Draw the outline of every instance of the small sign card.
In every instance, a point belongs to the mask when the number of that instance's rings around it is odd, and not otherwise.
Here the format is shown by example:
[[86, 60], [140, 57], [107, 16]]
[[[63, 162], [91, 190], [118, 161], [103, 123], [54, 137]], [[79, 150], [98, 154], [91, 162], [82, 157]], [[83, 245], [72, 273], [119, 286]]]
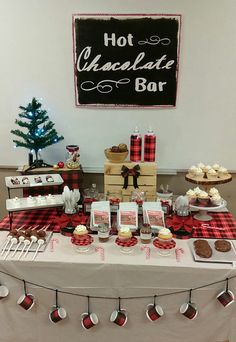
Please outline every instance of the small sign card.
[[121, 202], [119, 205], [119, 209], [117, 215], [117, 221], [118, 227], [128, 227], [132, 230], [136, 230], [138, 227], [138, 207], [137, 203], [133, 202]]
[[159, 202], [144, 202], [143, 205], [143, 219], [144, 223], [150, 224], [151, 227], [155, 229], [158, 229], [165, 226], [164, 217], [164, 211], [162, 210], [161, 203]]
[[99, 224], [107, 224], [110, 229], [111, 225], [111, 221], [110, 206], [110, 202], [108, 201], [99, 201], [97, 202], [92, 202], [91, 207], [90, 222], [90, 226], [92, 230], [96, 230]]

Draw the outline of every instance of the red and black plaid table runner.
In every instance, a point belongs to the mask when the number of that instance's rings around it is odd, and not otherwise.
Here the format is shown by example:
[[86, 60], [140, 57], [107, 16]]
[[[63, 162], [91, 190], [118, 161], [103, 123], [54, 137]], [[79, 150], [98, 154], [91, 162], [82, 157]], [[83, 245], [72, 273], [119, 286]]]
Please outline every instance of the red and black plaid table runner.
[[[231, 213], [226, 212], [216, 213], [211, 212], [213, 219], [207, 222], [199, 221], [190, 216], [186, 218], [180, 218], [182, 223], [180, 223], [178, 216], [176, 222], [176, 215], [166, 218], [166, 226], [170, 228], [176, 238], [184, 239], [193, 238], [232, 239], [236, 239], [236, 221]], [[50, 224], [50, 231], [59, 232], [63, 228], [70, 226], [74, 227], [79, 224], [84, 224], [89, 226], [89, 216], [81, 212], [73, 215], [66, 215], [61, 208], [52, 208], [48, 209], [14, 212], [13, 214], [13, 219], [12, 228], [18, 228], [24, 224], [27, 226], [38, 225], [41, 227]], [[0, 229], [8, 230], [10, 226], [9, 216], [5, 216], [0, 222]], [[115, 220], [113, 215], [112, 233], [117, 234]], [[188, 229], [183, 229], [184, 227]]]
[[[174, 237], [182, 239], [195, 238], [201, 238], [224, 239], [236, 239], [236, 221], [231, 213], [225, 212], [211, 212], [210, 215], [214, 218], [210, 221], [200, 221], [195, 219], [191, 216], [184, 218], [184, 217], [176, 219], [176, 215], [171, 216], [166, 219], [166, 226], [172, 229]], [[182, 224], [180, 224], [180, 219], [182, 219]]]
[[[81, 224], [85, 224], [88, 218], [82, 213], [77, 214], [73, 215], [68, 215], [64, 214], [61, 208], [56, 209], [52, 207], [51, 209], [47, 209], [26, 211], [22, 211], [13, 213], [13, 217], [12, 226], [13, 229], [18, 228], [23, 225], [26, 225], [26, 227], [39, 225], [39, 228], [50, 224], [49, 230], [56, 232], [60, 232], [61, 228], [72, 225], [74, 226]], [[10, 230], [10, 221], [9, 216], [5, 216], [0, 222], [0, 230]]]

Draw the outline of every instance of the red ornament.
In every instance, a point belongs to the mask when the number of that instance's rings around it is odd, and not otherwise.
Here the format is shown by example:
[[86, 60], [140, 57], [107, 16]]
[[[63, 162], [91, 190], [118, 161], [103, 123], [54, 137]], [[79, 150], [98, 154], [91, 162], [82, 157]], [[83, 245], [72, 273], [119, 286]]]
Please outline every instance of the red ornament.
[[64, 162], [60, 161], [56, 164], [60, 167], [58, 168], [64, 168]]

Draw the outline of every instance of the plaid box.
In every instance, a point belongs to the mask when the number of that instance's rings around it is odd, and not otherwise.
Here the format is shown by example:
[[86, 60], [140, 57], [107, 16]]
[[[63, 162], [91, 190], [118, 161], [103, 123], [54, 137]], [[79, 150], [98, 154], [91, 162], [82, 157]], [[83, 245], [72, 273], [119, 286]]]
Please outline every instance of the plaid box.
[[154, 135], [145, 135], [144, 140], [144, 161], [149, 162], [154, 162], [155, 160], [156, 142], [156, 136]]

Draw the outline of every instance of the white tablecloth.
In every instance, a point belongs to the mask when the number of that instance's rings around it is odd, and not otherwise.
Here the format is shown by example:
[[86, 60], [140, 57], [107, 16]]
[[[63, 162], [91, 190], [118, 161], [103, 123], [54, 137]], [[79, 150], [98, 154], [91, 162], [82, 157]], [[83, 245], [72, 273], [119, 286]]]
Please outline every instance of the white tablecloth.
[[[151, 255], [149, 259], [139, 242], [132, 254], [128, 255], [121, 254], [118, 246], [114, 244], [115, 236], [108, 243], [100, 244], [95, 236], [93, 250], [85, 254], [77, 253], [69, 238], [54, 233], [54, 248], [49, 244], [45, 252], [40, 253], [35, 262], [31, 261], [32, 253], [26, 258], [19, 261], [15, 258], [4, 260], [0, 257], [0, 270], [30, 282], [44, 285], [52, 288], [84, 295], [116, 297], [150, 296], [150, 298], [128, 299], [122, 299], [121, 303], [128, 313], [128, 321], [125, 327], [119, 327], [109, 321], [110, 314], [117, 306], [117, 299], [90, 298], [91, 308], [99, 317], [99, 325], [87, 331], [81, 327], [80, 316], [87, 309], [87, 298], [80, 297], [59, 293], [59, 304], [67, 310], [68, 318], [56, 324], [49, 322], [48, 315], [51, 307], [55, 302], [55, 292], [27, 284], [28, 291], [36, 297], [36, 304], [30, 311], [26, 311], [15, 303], [23, 291], [23, 282], [0, 273], [0, 281], [10, 289], [10, 295], [0, 301], [1, 342], [11, 342], [16, 340], [20, 342], [48, 341], [93, 342], [119, 342], [126, 338], [131, 342], [140, 342], [156, 340], [166, 342], [210, 342], [227, 340], [236, 341], [236, 303], [224, 308], [214, 297], [224, 288], [225, 284], [221, 283], [192, 292], [192, 300], [198, 305], [199, 313], [196, 319], [192, 321], [182, 316], [179, 312], [179, 306], [188, 300], [188, 293], [157, 297], [157, 301], [164, 311], [164, 316], [154, 323], [148, 321], [145, 315], [146, 304], [152, 303], [154, 294], [167, 294], [174, 291], [187, 290], [236, 275], [236, 271], [232, 264], [200, 263], [194, 262], [186, 240], [177, 240], [177, 247], [185, 250], [178, 263], [174, 254], [166, 257], [159, 256], [153, 245], [149, 245], [151, 249]], [[236, 278], [229, 282], [230, 287], [236, 294]], [[0, 243], [4, 242], [7, 232], [0, 232]], [[104, 261], [100, 251], [95, 251], [96, 247], [104, 247]]]

